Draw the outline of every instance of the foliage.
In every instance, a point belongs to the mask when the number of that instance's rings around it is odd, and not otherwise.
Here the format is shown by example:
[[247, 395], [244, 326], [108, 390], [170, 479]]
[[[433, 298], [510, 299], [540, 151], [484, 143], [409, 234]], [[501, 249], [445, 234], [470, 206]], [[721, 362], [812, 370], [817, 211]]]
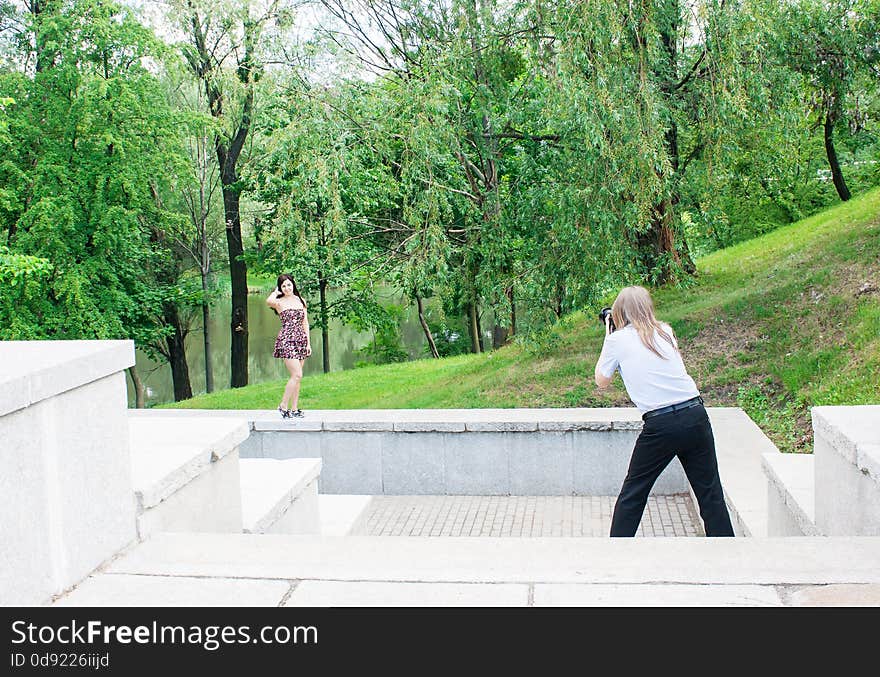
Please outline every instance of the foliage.
[[387, 320], [374, 329], [372, 340], [357, 352], [367, 358], [368, 362], [362, 363], [385, 364], [406, 361], [409, 356], [407, 351], [402, 347], [399, 326], [399, 322], [404, 310], [399, 306], [392, 305], [386, 308]]
[[50, 338], [155, 338], [164, 332], [155, 320], [156, 302], [150, 295], [152, 268], [167, 254], [153, 246], [156, 236], [173, 217], [155, 202], [155, 189], [174, 179], [178, 118], [167, 106], [156, 78], [143, 65], [146, 58], [161, 54], [161, 45], [124, 9], [112, 3], [78, 0], [46, 7], [21, 17], [36, 37], [34, 43], [20, 42], [26, 60], [37, 68], [31, 73], [14, 70], [0, 71], [0, 95], [15, 100], [4, 109], [10, 135], [0, 138], [0, 230], [12, 255], [44, 259], [52, 274], [43, 276], [41, 293], [28, 295], [25, 303], [14, 311], [4, 307], [0, 323], [7, 328], [7, 337]]

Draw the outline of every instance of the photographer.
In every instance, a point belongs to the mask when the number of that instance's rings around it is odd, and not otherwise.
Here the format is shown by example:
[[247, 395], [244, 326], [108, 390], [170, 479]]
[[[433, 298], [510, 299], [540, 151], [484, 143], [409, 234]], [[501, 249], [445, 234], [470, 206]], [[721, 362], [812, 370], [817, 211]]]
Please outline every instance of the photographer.
[[697, 498], [707, 536], [734, 536], [733, 530], [725, 502], [717, 465], [712, 428], [697, 387], [686, 371], [671, 326], [656, 320], [650, 293], [642, 287], [632, 286], [623, 289], [616, 298], [609, 313], [604, 311], [600, 316], [605, 321], [606, 335], [601, 354], [595, 368], [595, 382], [600, 389], [610, 384], [615, 371], [619, 370], [629, 397], [642, 414], [644, 425], [635, 445], [627, 473], [614, 508], [610, 536], [635, 536], [652, 486], [674, 456], [678, 457]]

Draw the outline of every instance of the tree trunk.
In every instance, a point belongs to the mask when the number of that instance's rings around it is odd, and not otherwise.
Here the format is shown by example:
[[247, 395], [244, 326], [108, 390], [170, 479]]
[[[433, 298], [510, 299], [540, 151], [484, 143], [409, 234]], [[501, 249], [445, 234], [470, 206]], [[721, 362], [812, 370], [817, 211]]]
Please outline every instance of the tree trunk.
[[511, 338], [515, 333], [515, 326], [516, 318], [512, 287], [509, 287], [504, 291], [510, 305], [510, 319], [509, 323], [506, 327], [496, 323], [493, 329], [493, 348], [496, 349], [508, 344]]
[[826, 152], [832, 174], [832, 180], [839, 196], [842, 201], [847, 201], [851, 198], [851, 194], [846, 184], [833, 143], [833, 136], [834, 118], [830, 112], [826, 114], [824, 125], [824, 140]]
[[[204, 345], [205, 367], [205, 372], [206, 392], [209, 393], [213, 392], [214, 388], [212, 363], [211, 362], [211, 347], [209, 323], [210, 317], [210, 311], [208, 302], [204, 302], [202, 306], [203, 314], [203, 331]], [[203, 282], [203, 290], [204, 288], [204, 280]]]
[[507, 290], [508, 300], [509, 298], [511, 316], [510, 329], [510, 336], [516, 336], [516, 308], [514, 294], [514, 289], [512, 284]]
[[192, 397], [192, 391], [185, 349], [185, 336], [177, 309], [173, 304], [164, 304], [163, 311], [165, 323], [173, 328], [173, 333], [165, 338], [168, 351], [168, 358], [171, 368], [175, 401], [181, 401]]
[[248, 385], [248, 326], [247, 303], [247, 268], [242, 258], [243, 250], [239, 205], [240, 199], [238, 191], [234, 184], [235, 173], [233, 169], [231, 181], [227, 172], [223, 172], [222, 187], [226, 220], [226, 235], [230, 267], [232, 311], [231, 318], [231, 388], [242, 387]]
[[439, 353], [436, 347], [436, 345], [424, 315], [423, 304], [421, 296], [417, 295], [415, 297], [417, 305], [419, 320], [422, 327], [432, 355], [435, 358], [439, 358]]
[[319, 270], [319, 283], [320, 307], [322, 330], [322, 365], [324, 373], [330, 373], [329, 323], [327, 300], [326, 295], [327, 285], [327, 281]]
[[135, 396], [135, 404], [136, 408], [141, 409], [145, 408], [145, 387], [143, 383], [140, 379], [135, 364], [127, 369], [127, 371], [131, 379]]
[[[242, 258], [243, 250], [240, 216], [240, 197], [238, 185], [237, 164], [250, 129], [254, 107], [254, 90], [255, 76], [258, 70], [255, 54], [258, 25], [245, 16], [243, 23], [244, 52], [236, 70], [237, 76], [244, 88], [240, 111], [237, 125], [229, 136], [219, 131], [215, 134], [214, 145], [219, 167], [223, 198], [231, 283], [231, 384], [233, 388], [248, 385], [248, 325], [247, 302], [247, 268]], [[223, 121], [229, 116], [224, 117], [224, 103], [228, 101], [221, 88], [221, 79], [215, 76], [220, 66], [209, 46], [201, 19], [193, 6], [189, 5], [189, 19], [195, 51], [186, 53], [187, 60], [193, 72], [204, 86], [210, 112], [213, 118]]]
[[472, 346], [472, 353], [481, 353], [481, 344], [479, 334], [478, 322], [475, 303], [468, 304], [469, 321], [468, 325]]
[[[649, 230], [636, 238], [640, 258], [648, 271], [656, 271], [656, 281], [662, 284], [674, 281], [677, 268], [691, 275], [697, 271], [683, 238], [678, 243], [676, 229], [675, 210], [679, 202], [678, 184], [680, 180], [680, 156], [678, 130], [675, 122], [671, 121], [664, 133], [664, 145], [670, 166], [669, 176], [664, 176], [658, 169], [658, 176], [670, 187], [670, 194], [654, 206]], [[660, 81], [660, 88], [672, 109], [676, 95], [679, 67], [677, 46], [681, 11], [678, 0], [667, 0], [662, 4], [669, 23], [662, 24], [659, 31], [660, 45], [665, 63], [665, 70], [653, 70], [653, 76]], [[647, 78], [648, 65], [646, 28], [647, 4], [642, 7], [643, 11], [634, 41], [634, 48], [638, 50], [643, 79]]]
[[199, 227], [200, 237], [200, 269], [202, 288], [204, 297], [203, 306], [203, 334], [204, 344], [206, 392], [210, 393], [214, 391], [214, 386], [210, 332], [210, 307], [208, 299], [208, 284], [210, 273], [211, 260], [207, 234], [207, 213], [204, 207], [206, 203], [204, 195], [204, 183], [201, 181], [199, 206], [200, 212], [200, 223]]

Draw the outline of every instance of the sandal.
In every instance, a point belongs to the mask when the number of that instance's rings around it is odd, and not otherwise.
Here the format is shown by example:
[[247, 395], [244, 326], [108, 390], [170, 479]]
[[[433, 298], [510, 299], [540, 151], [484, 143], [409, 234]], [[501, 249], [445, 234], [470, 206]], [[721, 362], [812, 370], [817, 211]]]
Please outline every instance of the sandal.
[[283, 409], [279, 404], [279, 406], [276, 410], [282, 415], [282, 419], [286, 419], [290, 417], [291, 416], [291, 412], [288, 408], [288, 410]]

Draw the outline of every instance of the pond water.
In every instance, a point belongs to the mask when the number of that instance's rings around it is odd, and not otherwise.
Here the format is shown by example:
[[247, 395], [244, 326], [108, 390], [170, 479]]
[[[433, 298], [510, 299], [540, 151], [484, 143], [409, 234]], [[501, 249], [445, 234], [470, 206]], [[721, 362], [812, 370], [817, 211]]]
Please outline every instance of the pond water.
[[[281, 379], [288, 376], [283, 361], [272, 356], [275, 341], [280, 325], [278, 316], [264, 304], [267, 291], [248, 295], [249, 347], [248, 371], [250, 384]], [[227, 299], [220, 299], [211, 309], [210, 321], [212, 360], [215, 390], [229, 388], [230, 376], [230, 307]], [[373, 339], [372, 332], [359, 332], [337, 320], [331, 320], [329, 336], [331, 371], [355, 368], [356, 363], [368, 360], [357, 352]], [[136, 364], [139, 375], [146, 388], [146, 406], [174, 401], [170, 366], [164, 361], [157, 362], [140, 350], [136, 350]], [[412, 360], [426, 357], [426, 340], [418, 318], [417, 309], [399, 294], [390, 290], [380, 296], [383, 305], [394, 304], [404, 307], [400, 322], [401, 344]], [[205, 358], [200, 312], [186, 340], [187, 353], [191, 383], [194, 395], [205, 393]], [[322, 339], [320, 329], [311, 331], [312, 356], [304, 362], [304, 374], [322, 373]], [[130, 378], [126, 376], [129, 407], [135, 407], [135, 395]], [[426, 302], [426, 313], [432, 305]], [[317, 305], [316, 298], [310, 305]]]

